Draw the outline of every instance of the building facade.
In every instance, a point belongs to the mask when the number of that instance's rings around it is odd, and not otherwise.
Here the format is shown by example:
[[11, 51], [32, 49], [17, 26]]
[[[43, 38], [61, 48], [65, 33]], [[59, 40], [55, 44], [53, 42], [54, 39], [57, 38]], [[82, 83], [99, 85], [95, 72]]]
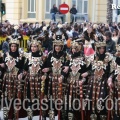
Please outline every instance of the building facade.
[[[113, 22], [120, 22], [120, 12], [118, 16], [118, 10], [117, 9], [113, 9]], [[120, 7], [120, 0], [113, 0], [113, 4], [117, 5], [115, 6], [119, 5]], [[120, 11], [120, 10], [119, 9], [119, 11]]]
[[[4, 3], [6, 3], [6, 14], [3, 18], [3, 19], [7, 19], [12, 23], [16, 24], [22, 22], [40, 22], [44, 20], [44, 21], [49, 22], [51, 18], [50, 13], [50, 9], [52, 8], [53, 4], [57, 4], [56, 5], [59, 9], [59, 5], [65, 2], [65, 3], [69, 5], [70, 9], [74, 3], [75, 4], [77, 8], [78, 12], [78, 16], [86, 16], [87, 19], [92, 22], [106, 22], [107, 10], [107, 0], [3, 0]], [[70, 22], [70, 13], [67, 13], [66, 16], [66, 21], [69, 22]]]

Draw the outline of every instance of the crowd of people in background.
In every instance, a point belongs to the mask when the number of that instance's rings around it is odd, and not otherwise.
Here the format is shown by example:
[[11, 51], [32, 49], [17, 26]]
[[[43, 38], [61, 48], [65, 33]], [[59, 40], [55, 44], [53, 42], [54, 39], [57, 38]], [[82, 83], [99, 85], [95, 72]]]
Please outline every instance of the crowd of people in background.
[[76, 39], [81, 39], [81, 40], [84, 44], [84, 40], [82, 39], [86, 39], [88, 41], [92, 41], [90, 40], [97, 41], [99, 40], [97, 39], [105, 39], [110, 48], [107, 48], [107, 52], [108, 51], [112, 53], [115, 49], [114, 49], [116, 44], [120, 44], [120, 35], [119, 31], [120, 27], [120, 23], [112, 23], [108, 24], [102, 23], [93, 23], [89, 22], [77, 23], [75, 22], [74, 24], [65, 22], [63, 25], [60, 21], [58, 22], [50, 21], [48, 25], [47, 25], [45, 21], [40, 22], [42, 23], [35, 22], [37, 23], [25, 23], [17, 25], [11, 25], [9, 21], [7, 20], [3, 23], [5, 24], [1, 24], [0, 29], [0, 35], [6, 37], [4, 36], [9, 36], [4, 43], [2, 43], [0, 47], [4, 52], [8, 51], [8, 49], [9, 37], [16, 38], [19, 36], [18, 40], [23, 40], [23, 35], [29, 36], [30, 38], [27, 43], [29, 44], [29, 42], [32, 38], [33, 35], [39, 40], [42, 42], [42, 46], [43, 48], [48, 50], [48, 51], [52, 50], [52, 48], [53, 34], [57, 34], [64, 35], [64, 40], [66, 44], [66, 49], [69, 50], [69, 42]]

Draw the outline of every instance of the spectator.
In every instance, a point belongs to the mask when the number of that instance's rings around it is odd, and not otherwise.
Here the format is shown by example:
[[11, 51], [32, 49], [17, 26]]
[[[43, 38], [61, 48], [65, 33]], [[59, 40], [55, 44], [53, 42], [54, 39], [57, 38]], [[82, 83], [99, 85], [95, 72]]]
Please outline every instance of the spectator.
[[25, 22], [24, 24], [23, 22], [23, 35], [27, 35], [29, 31], [28, 26], [29, 25]]
[[79, 33], [82, 34], [83, 32], [83, 24], [80, 24], [79, 27]]
[[74, 19], [76, 23], [77, 17], [76, 18], [77, 10], [75, 5], [74, 4], [73, 6], [70, 10], [71, 16], [71, 23], [75, 22], [74, 21]]
[[46, 22], [44, 21], [42, 21], [42, 26], [40, 26], [40, 31], [42, 32], [43, 27], [46, 26]]
[[105, 26], [101, 26], [100, 31], [104, 36], [105, 33]]
[[28, 27], [29, 30], [31, 35], [35, 34], [34, 33], [33, 23], [30, 23]]
[[[65, 14], [62, 14], [59, 9], [59, 16], [62, 22], [63, 25], [65, 21]], [[59, 8], [60, 10], [60, 5]]]
[[35, 24], [34, 31], [35, 33], [40, 32], [40, 30], [39, 23], [37, 21]]
[[52, 38], [49, 38], [49, 34], [45, 29], [44, 33], [45, 37], [43, 41], [42, 47], [49, 52], [52, 50], [52, 46], [53, 46], [52, 42]]
[[117, 43], [118, 44], [120, 44], [120, 38], [119, 36]]
[[84, 32], [84, 36], [83, 34], [84, 38], [84, 42], [83, 40], [84, 48], [84, 52], [85, 56], [90, 56], [94, 54], [95, 54], [95, 36], [94, 31], [92, 26], [89, 26]]
[[7, 37], [5, 42], [3, 42], [2, 49], [3, 53], [5, 53], [9, 52], [9, 45], [10, 37]]
[[2, 33], [5, 34], [7, 33], [7, 24], [5, 22], [2, 27]]
[[79, 30], [78, 26], [74, 26], [73, 37], [73, 39], [77, 39], [79, 35]]
[[111, 25], [111, 31], [114, 32], [112, 31], [117, 30], [117, 25], [114, 21], [113, 25]]
[[8, 25], [11, 23], [7, 20], [5, 20], [5, 23]]
[[111, 31], [110, 27], [107, 23], [105, 26], [105, 33], [107, 31]]
[[53, 7], [50, 12], [52, 16], [52, 21], [53, 19], [56, 23], [56, 14], [58, 11], [58, 10], [55, 4], [54, 3]]
[[59, 16], [61, 20], [61, 22], [63, 25], [65, 20], [63, 19], [65, 19], [65, 15], [63, 14], [59, 11]]
[[119, 34], [118, 30], [114, 29], [112, 33], [112, 39], [117, 45]]
[[52, 23], [50, 20], [48, 27], [47, 25], [47, 30], [49, 31]]
[[18, 31], [19, 27], [20, 26], [15, 25], [13, 29], [13, 31], [12, 35], [11, 35], [13, 39], [18, 38], [19, 34], [20, 35]]
[[106, 31], [105, 33], [106, 45], [106, 52], [108, 52], [112, 54], [115, 54], [116, 52], [115, 42], [113, 41], [111, 37], [112, 37], [112, 35], [110, 31]]
[[67, 29], [66, 34], [67, 32], [68, 38], [72, 38], [73, 36], [73, 29], [72, 31], [71, 26], [68, 26]]
[[39, 23], [37, 21], [35, 24], [34, 30], [38, 29], [39, 27]]

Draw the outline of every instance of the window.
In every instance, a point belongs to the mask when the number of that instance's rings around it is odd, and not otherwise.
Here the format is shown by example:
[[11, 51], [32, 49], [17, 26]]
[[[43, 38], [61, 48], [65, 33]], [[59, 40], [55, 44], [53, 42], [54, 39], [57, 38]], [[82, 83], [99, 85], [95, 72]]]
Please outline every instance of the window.
[[36, 0], [28, 0], [28, 18], [36, 18]]
[[76, 0], [72, 0], [72, 5], [76, 5]]
[[62, 0], [45, 0], [45, 9], [46, 7], [45, 15], [45, 19], [50, 19], [51, 18], [50, 11], [54, 4], [55, 4], [58, 9], [59, 7], [59, 5], [62, 4]]
[[84, 13], [87, 13], [88, 1], [84, 1]]
[[88, 0], [72, 0], [72, 5], [74, 5], [75, 4], [77, 8], [78, 12], [79, 13], [83, 14], [87, 14], [88, 12]]

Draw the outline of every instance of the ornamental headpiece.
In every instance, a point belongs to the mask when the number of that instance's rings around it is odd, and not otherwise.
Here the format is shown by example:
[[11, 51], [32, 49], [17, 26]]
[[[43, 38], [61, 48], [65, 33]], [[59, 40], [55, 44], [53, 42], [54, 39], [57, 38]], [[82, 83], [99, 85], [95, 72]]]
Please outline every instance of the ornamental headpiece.
[[59, 45], [60, 46], [64, 46], [64, 41], [62, 40], [54, 40], [53, 42], [53, 46]]
[[11, 39], [9, 43], [10, 44], [15, 44], [19, 45], [20, 44], [18, 39]]
[[71, 48], [74, 48], [78, 50], [79, 52], [82, 48], [82, 44], [77, 43], [79, 42], [74, 41], [72, 42], [71, 43]]
[[40, 42], [36, 40], [32, 40], [31, 43], [31, 45], [34, 45], [39, 46], [40, 44]]
[[31, 38], [30, 46], [33, 45], [39, 46], [38, 47], [40, 51], [41, 49], [41, 42], [36, 39], [36, 35], [32, 35]]
[[36, 39], [34, 40], [32, 39], [30, 44], [31, 45], [29, 46], [34, 45], [38, 46], [39, 50], [41, 50], [41, 42], [37, 41]]
[[106, 47], [106, 41], [101, 41], [103, 42], [99, 41], [95, 43], [97, 48], [102, 47]]

